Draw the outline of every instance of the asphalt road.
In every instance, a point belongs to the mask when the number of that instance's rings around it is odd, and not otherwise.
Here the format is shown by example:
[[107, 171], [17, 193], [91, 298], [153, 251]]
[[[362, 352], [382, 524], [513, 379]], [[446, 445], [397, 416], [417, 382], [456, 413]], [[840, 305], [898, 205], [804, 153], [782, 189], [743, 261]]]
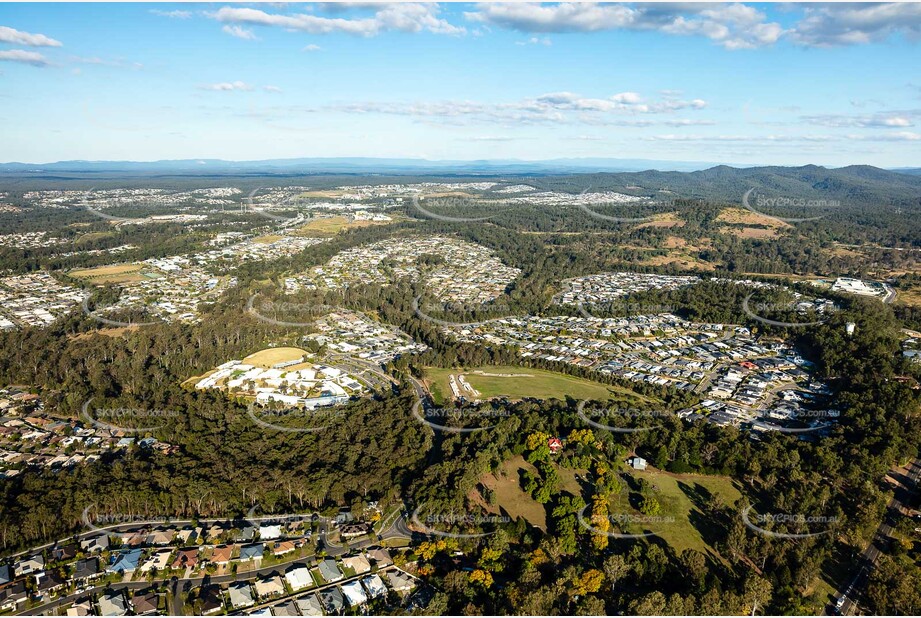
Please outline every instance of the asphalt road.
[[921, 473], [921, 459], [915, 459], [908, 464], [906, 478], [900, 479], [881, 522], [871, 542], [863, 552], [857, 562], [860, 566], [858, 573], [849, 581], [847, 586], [836, 591], [834, 596], [835, 600], [839, 599], [842, 595], [846, 595], [846, 599], [839, 612], [836, 608], [834, 602], [826, 607], [825, 615], [838, 614], [848, 616], [857, 614], [859, 610], [859, 605], [870, 574], [881, 554], [885, 553], [888, 538], [892, 531], [892, 527], [886, 522], [902, 516], [901, 511], [904, 505], [908, 503], [916, 490], [919, 477]]

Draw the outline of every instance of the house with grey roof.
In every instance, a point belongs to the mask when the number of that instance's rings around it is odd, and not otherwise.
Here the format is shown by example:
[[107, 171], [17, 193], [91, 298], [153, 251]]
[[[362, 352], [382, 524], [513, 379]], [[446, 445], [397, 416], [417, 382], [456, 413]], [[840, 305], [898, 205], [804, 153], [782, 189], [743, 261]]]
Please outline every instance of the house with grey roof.
[[335, 614], [341, 612], [345, 606], [345, 600], [340, 590], [336, 586], [319, 591], [319, 597], [328, 615], [329, 614]]
[[277, 616], [300, 616], [301, 614], [296, 602], [293, 599], [291, 600], [284, 601], [272, 607], [272, 615]]
[[240, 547], [240, 554], [238, 560], [242, 562], [249, 561], [260, 561], [263, 559], [264, 551], [264, 545], [260, 542], [255, 544], [245, 545]]
[[230, 604], [233, 609], [248, 607], [254, 604], [254, 600], [250, 586], [248, 582], [239, 582], [228, 587], [228, 593]]
[[339, 581], [343, 578], [343, 574], [340, 570], [335, 560], [331, 558], [326, 558], [318, 564], [318, 569], [324, 581], [328, 583]]
[[111, 590], [100, 596], [98, 601], [100, 616], [122, 616], [127, 614], [127, 605], [121, 592]]

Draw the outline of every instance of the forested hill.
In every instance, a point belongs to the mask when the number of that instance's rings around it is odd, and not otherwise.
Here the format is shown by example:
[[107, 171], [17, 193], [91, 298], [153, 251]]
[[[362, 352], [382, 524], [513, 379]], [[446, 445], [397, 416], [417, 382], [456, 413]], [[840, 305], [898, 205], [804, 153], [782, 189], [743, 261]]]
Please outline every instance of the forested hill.
[[764, 195], [794, 199], [815, 200], [819, 199], [836, 200], [852, 205], [893, 204], [921, 205], [921, 175], [901, 173], [863, 165], [832, 169], [811, 165], [799, 167], [764, 167], [738, 168], [719, 166], [695, 172], [661, 172], [653, 170], [631, 173], [604, 173], [543, 179], [548, 188], [565, 189], [567, 184], [575, 182], [584, 187], [603, 187], [609, 189], [619, 189], [632, 194], [656, 194], [663, 198], [669, 196], [738, 202], [747, 190], [754, 188]]

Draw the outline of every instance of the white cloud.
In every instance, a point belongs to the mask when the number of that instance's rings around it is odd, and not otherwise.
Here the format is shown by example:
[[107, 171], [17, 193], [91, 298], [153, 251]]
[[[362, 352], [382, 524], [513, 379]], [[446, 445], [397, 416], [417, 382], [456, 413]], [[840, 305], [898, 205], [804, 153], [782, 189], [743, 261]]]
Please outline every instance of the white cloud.
[[725, 142], [734, 143], [763, 144], [761, 145], [788, 143], [793, 144], [800, 144], [859, 141], [864, 142], [890, 142], [917, 141], [921, 140], [921, 134], [914, 132], [905, 131], [892, 133], [856, 134], [840, 135], [818, 134], [797, 135], [793, 134], [758, 135], [689, 135], [669, 134], [649, 136], [641, 138], [647, 141], [719, 143]]
[[39, 67], [48, 66], [50, 63], [43, 55], [37, 52], [15, 49], [13, 50], [6, 50], [0, 51], [0, 61], [6, 61], [17, 62]]
[[348, 18], [344, 17], [325, 17], [304, 13], [291, 14], [269, 13], [259, 9], [239, 7], [223, 7], [209, 16], [223, 23], [271, 26], [314, 34], [342, 33], [360, 36], [374, 36], [386, 31], [417, 32], [425, 31], [437, 34], [460, 35], [466, 32], [464, 28], [455, 26], [437, 16], [440, 9], [436, 4], [426, 3], [401, 3], [389, 4], [383, 3], [373, 5], [375, 10], [373, 16]]
[[676, 119], [674, 120], [668, 120], [663, 122], [663, 124], [674, 127], [691, 126], [711, 126], [716, 124], [715, 122], [707, 120], [689, 119]]
[[834, 128], [851, 127], [872, 128], [876, 127], [891, 128], [902, 128], [915, 126], [915, 121], [921, 118], [921, 109], [905, 110], [885, 111], [870, 115], [839, 115], [831, 114], [802, 116], [801, 120], [807, 123]]
[[160, 16], [175, 19], [188, 19], [192, 17], [192, 12], [188, 11], [181, 10], [163, 11], [164, 10], [151, 9], [150, 13]]
[[313, 44], [309, 44], [302, 48], [302, 51], [309, 52], [321, 51], [322, 49], [319, 45]]
[[916, 40], [921, 36], [921, 4], [914, 2], [903, 3], [854, 3], [850, 4], [809, 6], [805, 10], [807, 15], [796, 26], [790, 37], [797, 43], [808, 46], [823, 47], [840, 46], [884, 41], [893, 35], [900, 34]]
[[20, 45], [52, 47], [61, 47], [62, 43], [43, 34], [35, 34], [21, 31], [5, 26], [0, 26], [0, 42]]
[[[341, 104], [328, 107], [331, 111], [358, 114], [371, 113], [401, 115], [453, 123], [492, 122], [525, 124], [544, 123], [572, 123], [602, 125], [647, 126], [655, 123], [651, 120], [643, 120], [635, 117], [671, 113], [682, 109], [697, 110], [703, 108], [707, 103], [701, 99], [690, 100], [668, 99], [648, 101], [636, 92], [622, 92], [606, 98], [592, 98], [565, 91], [545, 94], [539, 96], [506, 103], [484, 103], [469, 101], [452, 101], [405, 103], [399, 102], [368, 102]], [[624, 115], [633, 116], [629, 119], [618, 119]]]
[[747, 49], [773, 44], [784, 34], [783, 28], [777, 23], [767, 22], [765, 14], [755, 8], [740, 4], [672, 3], [636, 5], [587, 3], [540, 4], [533, 3], [482, 3], [475, 11], [464, 13], [472, 21], [524, 32], [539, 33], [596, 32], [614, 30], [647, 31], [653, 30], [676, 35], [696, 35], [708, 38], [728, 49]]
[[237, 25], [223, 25], [222, 31], [232, 36], [245, 40], [255, 41], [260, 40], [253, 31]]
[[263, 87], [263, 91], [274, 93], [280, 93], [283, 91], [280, 87], [272, 85], [267, 85]]
[[458, 138], [459, 140], [477, 142], [508, 142], [526, 140], [535, 139], [530, 137], [520, 137], [496, 135], [486, 135], [484, 136], [475, 136]]
[[867, 141], [893, 141], [897, 142], [904, 141], [921, 141], [921, 134], [915, 132], [903, 131], [901, 132], [869, 135], [857, 136], [848, 136], [849, 139], [857, 139]]
[[523, 41], [517, 41], [516, 44], [520, 46], [535, 45], [552, 46], [552, 40], [548, 37], [531, 37], [527, 40]]
[[202, 86], [201, 88], [205, 90], [216, 91], [252, 91], [254, 87], [242, 81], [235, 81], [233, 82], [221, 82]]

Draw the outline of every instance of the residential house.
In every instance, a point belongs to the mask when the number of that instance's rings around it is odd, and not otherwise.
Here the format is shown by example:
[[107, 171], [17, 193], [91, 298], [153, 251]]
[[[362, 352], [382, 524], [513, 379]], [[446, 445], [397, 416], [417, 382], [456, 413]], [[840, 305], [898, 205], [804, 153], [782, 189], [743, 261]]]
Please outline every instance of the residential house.
[[237, 609], [248, 607], [254, 604], [254, 600], [250, 586], [248, 582], [241, 582], [230, 585], [228, 588], [229, 601], [232, 608]]
[[120, 573], [131, 572], [135, 571], [138, 567], [139, 562], [143, 553], [142, 549], [132, 549], [119, 554], [115, 562], [106, 570], [109, 572]]
[[177, 532], [176, 537], [182, 544], [187, 545], [197, 542], [202, 536], [202, 527], [194, 528], [187, 526]]
[[347, 538], [361, 536], [371, 532], [371, 527], [369, 524], [361, 522], [355, 522], [353, 523], [345, 523], [340, 526], [340, 533], [342, 537]]
[[47, 594], [52, 595], [62, 589], [68, 581], [54, 570], [40, 572], [36, 578], [36, 591], [43, 596]]
[[235, 546], [233, 545], [224, 545], [220, 546], [214, 547], [210, 561], [216, 565], [226, 565], [230, 563]]
[[358, 581], [351, 581], [341, 586], [342, 591], [346, 598], [350, 607], [354, 607], [366, 603], [368, 599], [361, 585]]
[[309, 570], [306, 566], [301, 565], [289, 569], [285, 574], [285, 578], [290, 588], [295, 591], [312, 586], [314, 582]]
[[89, 616], [93, 615], [93, 605], [91, 600], [89, 597], [85, 597], [76, 601], [71, 607], [67, 609], [66, 616]]
[[108, 535], [102, 534], [103, 535], [82, 540], [80, 543], [82, 549], [89, 554], [99, 553], [108, 549], [110, 544]]
[[10, 564], [2, 564], [0, 567], [0, 586], [4, 585], [12, 581], [13, 577], [13, 570]]
[[367, 558], [363, 554], [358, 554], [360, 555], [348, 557], [341, 560], [344, 567], [354, 570], [356, 574], [359, 574], [367, 572], [371, 570], [371, 566]]
[[295, 601], [292, 599], [280, 603], [272, 607], [272, 615], [277, 616], [300, 616], [301, 614], [299, 609]]
[[76, 543], [71, 543], [67, 545], [56, 547], [52, 550], [52, 557], [54, 561], [65, 562], [73, 560], [77, 555], [78, 549]]
[[378, 574], [372, 574], [362, 579], [361, 582], [365, 589], [367, 590], [369, 598], [376, 598], [387, 595], [387, 589], [384, 583]]
[[254, 586], [256, 593], [259, 598], [264, 599], [284, 595], [285, 591], [281, 577], [277, 576], [272, 576], [256, 580]]
[[76, 561], [74, 567], [74, 571], [71, 578], [78, 586], [82, 586], [86, 583], [100, 575], [99, 570], [99, 560], [95, 557], [90, 557]]
[[252, 541], [255, 537], [257, 529], [251, 525], [244, 525], [238, 530], [234, 536], [233, 540], [236, 542], [245, 542]]
[[240, 548], [240, 554], [238, 560], [241, 562], [253, 561], [251, 562], [262, 561], [264, 553], [264, 545], [260, 542], [255, 544], [245, 545]]
[[13, 611], [17, 609], [18, 604], [26, 601], [29, 595], [26, 586], [26, 579], [22, 578], [0, 587], [0, 611]]
[[144, 573], [154, 570], [158, 572], [163, 571], [170, 563], [170, 559], [172, 552], [171, 548], [154, 552], [140, 568], [141, 572]]
[[176, 536], [176, 530], [169, 528], [157, 528], [149, 533], [146, 539], [147, 545], [161, 546], [170, 544]]
[[200, 594], [201, 611], [203, 615], [210, 615], [219, 613], [224, 610], [224, 604], [220, 592], [220, 587], [215, 585], [206, 587], [201, 589]]
[[122, 616], [127, 614], [127, 605], [121, 592], [111, 590], [101, 595], [100, 595], [98, 603], [101, 616]]
[[280, 556], [285, 555], [292, 552], [296, 549], [296, 545], [294, 541], [288, 540], [274, 543], [272, 549], [272, 553], [276, 556]]
[[383, 548], [376, 548], [368, 550], [368, 556], [373, 559], [379, 568], [390, 565], [393, 561], [388, 551]]
[[393, 569], [386, 572], [385, 575], [389, 581], [392, 589], [400, 594], [404, 594], [410, 591], [415, 587], [415, 583], [411, 576], [400, 570], [396, 569]]
[[208, 540], [213, 543], [219, 541], [228, 530], [228, 529], [223, 523], [217, 522], [210, 526], [206, 534]]
[[345, 600], [341, 592], [338, 587], [332, 587], [319, 591], [319, 597], [328, 615], [329, 614], [337, 614], [343, 610], [345, 606]]
[[139, 594], [133, 597], [130, 602], [132, 608], [135, 615], [156, 615], [158, 610], [159, 600], [159, 595], [154, 592], [150, 592], [146, 594]]
[[281, 525], [260, 525], [258, 529], [259, 539], [264, 541], [267, 540], [274, 540], [279, 538], [282, 536]]
[[41, 554], [37, 554], [20, 560], [15, 564], [15, 572], [21, 576], [38, 572], [44, 569], [44, 559]]
[[177, 569], [194, 568], [198, 565], [200, 548], [194, 547], [192, 548], [186, 548], [178, 550], [176, 557], [172, 563], [171, 568]]
[[343, 575], [334, 559], [327, 558], [319, 563], [318, 568], [321, 576], [325, 582], [329, 583], [341, 580]]
[[301, 616], [323, 616], [323, 605], [314, 593], [298, 599], [296, 601]]

